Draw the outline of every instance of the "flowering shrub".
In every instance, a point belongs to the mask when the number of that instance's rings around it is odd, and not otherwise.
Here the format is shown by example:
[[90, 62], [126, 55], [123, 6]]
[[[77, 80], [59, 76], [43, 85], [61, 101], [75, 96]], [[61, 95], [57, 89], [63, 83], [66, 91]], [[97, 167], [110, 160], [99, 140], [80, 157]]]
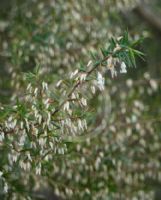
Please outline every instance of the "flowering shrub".
[[[132, 6], [129, 1], [99, 1], [94, 5], [83, 0], [79, 2], [65, 2], [57, 3], [53, 1], [46, 3], [34, 1], [29, 1], [25, 3], [17, 3], [8, 15], [7, 22], [1, 27], [3, 36], [1, 49], [6, 60], [5, 64], [7, 73], [6, 77], [2, 77], [3, 82], [8, 92], [6, 96], [2, 94], [2, 102], [0, 106], [0, 199], [47, 199], [47, 195], [42, 194], [42, 190], [49, 187], [57, 196], [63, 199], [117, 199], [152, 199], [154, 192], [148, 184], [151, 180], [160, 181], [160, 165], [159, 161], [160, 145], [160, 139], [159, 134], [153, 135], [160, 123], [159, 112], [154, 112], [153, 107], [148, 105], [147, 100], [156, 95], [161, 81], [151, 78], [147, 72], [140, 82], [130, 79], [125, 80], [126, 73], [134, 68], [136, 73], [136, 63], [135, 56], [143, 57], [143, 53], [135, 49], [140, 41], [137, 34], [131, 37], [126, 32], [120, 37], [122, 30], [112, 24], [114, 12], [118, 17], [118, 11], [124, 7], [128, 9], [135, 6], [135, 1]], [[155, 113], [156, 119], [148, 118], [151, 112]], [[123, 77], [124, 89], [122, 89], [121, 77]], [[107, 45], [101, 43], [107, 40]], [[99, 45], [104, 46], [100, 49]]]
[[[4, 192], [8, 192], [8, 187], [10, 185], [4, 175], [12, 173], [15, 167], [19, 172], [20, 169], [39, 175], [44, 174], [45, 166], [49, 162], [55, 158], [55, 155], [64, 155], [68, 154], [67, 142], [79, 135], [85, 134], [91, 131], [88, 127], [93, 127], [94, 119], [91, 119], [93, 112], [96, 112], [95, 107], [89, 104], [90, 99], [96, 94], [97, 90], [104, 91], [105, 87], [105, 79], [102, 74], [109, 70], [111, 73], [112, 78], [121, 73], [127, 73], [126, 65], [135, 63], [134, 53], [140, 55], [141, 53], [132, 48], [133, 44], [129, 40], [126, 32], [125, 35], [116, 40], [112, 39], [108, 48], [106, 49], [102, 49], [102, 56], [92, 54], [93, 59], [89, 61], [87, 65], [82, 65], [77, 69], [69, 74], [66, 79], [59, 80], [57, 83], [53, 83], [54, 88], [50, 89], [47, 82], [43, 81], [43, 77], [39, 73], [39, 67], [36, 67], [35, 73], [30, 72], [25, 74], [25, 78], [28, 83], [26, 91], [22, 101], [17, 99], [17, 103], [11, 107], [5, 106], [1, 107], [1, 133], [0, 137], [3, 148], [8, 159], [7, 163], [3, 162], [8, 167], [2, 167], [1, 176], [3, 178]], [[105, 123], [103, 120], [104, 125], [102, 125], [104, 129]], [[129, 64], [126, 59], [126, 58], [128, 58]]]

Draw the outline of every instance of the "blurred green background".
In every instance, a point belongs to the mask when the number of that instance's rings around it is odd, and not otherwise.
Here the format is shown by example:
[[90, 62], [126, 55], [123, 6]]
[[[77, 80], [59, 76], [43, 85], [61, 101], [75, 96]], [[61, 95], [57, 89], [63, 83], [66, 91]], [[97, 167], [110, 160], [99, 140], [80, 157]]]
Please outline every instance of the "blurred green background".
[[[0, 0], [0, 9], [0, 105], [11, 103], [24, 92], [25, 82], [21, 73], [32, 71], [39, 62], [45, 78], [49, 83], [64, 76], [65, 73], [74, 69], [81, 62], [87, 63], [89, 59], [89, 51], [99, 50], [102, 45], [107, 45], [108, 41], [111, 36], [118, 37], [127, 29], [132, 38], [142, 38], [142, 42], [137, 48], [145, 54], [144, 60], [137, 58], [137, 68], [129, 68], [126, 75], [112, 80], [109, 77], [106, 82], [110, 96], [112, 100], [112, 112], [110, 118], [110, 123], [108, 132], [112, 132], [112, 136], [107, 136], [103, 142], [100, 138], [94, 140], [92, 147], [87, 145], [87, 149], [91, 148], [90, 155], [95, 147], [94, 142], [105, 146], [111, 138], [114, 144], [107, 144], [110, 146], [108, 150], [105, 148], [102, 150], [105, 154], [111, 152], [110, 156], [117, 160], [117, 155], [122, 162], [121, 169], [124, 173], [118, 182], [112, 179], [111, 183], [108, 183], [108, 189], [113, 192], [117, 191], [120, 196], [111, 197], [111, 199], [132, 199], [136, 196], [137, 199], [141, 199], [139, 191], [143, 191], [143, 193], [153, 192], [155, 200], [161, 199], [161, 194], [160, 190], [161, 184], [161, 112], [161, 49], [161, 0], [145, 1], [136, 1], [92, 0], [87, 1], [85, 0], [76, 1], [72, 0], [67, 1], [45, 0], [29, 0], [25, 1], [17, 0]], [[125, 178], [129, 176], [134, 177], [136, 173], [139, 178], [131, 182]], [[68, 183], [64, 177], [55, 175], [56, 180]], [[124, 137], [126, 132], [127, 139], [116, 138], [119, 136]], [[80, 184], [73, 185], [79, 190]], [[146, 194], [143, 199], [150, 199], [152, 196], [146, 197]], [[58, 166], [62, 164], [62, 160], [59, 160]], [[96, 175], [96, 180], [90, 180], [100, 182]], [[85, 173], [81, 176], [91, 176]], [[95, 152], [100, 152], [98, 147]], [[69, 182], [72, 186], [74, 183]], [[85, 190], [83, 186], [81, 190]], [[76, 196], [75, 199], [80, 197]]]

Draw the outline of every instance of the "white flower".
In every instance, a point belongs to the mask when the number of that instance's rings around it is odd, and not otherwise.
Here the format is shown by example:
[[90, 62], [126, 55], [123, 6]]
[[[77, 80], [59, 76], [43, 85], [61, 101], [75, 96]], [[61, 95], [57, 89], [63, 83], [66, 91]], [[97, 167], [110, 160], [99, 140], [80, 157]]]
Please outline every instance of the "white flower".
[[20, 128], [23, 129], [23, 126], [24, 124], [22, 120], [20, 123]]
[[113, 58], [114, 57], [110, 56], [107, 61], [107, 68], [110, 69], [114, 67]]
[[48, 84], [47, 83], [43, 81], [42, 84], [43, 91], [44, 90], [48, 90]]
[[117, 44], [113, 51], [115, 52], [121, 50], [121, 48], [119, 44]]
[[53, 146], [53, 142], [49, 142], [50, 147], [53, 149], [54, 145]]
[[47, 125], [49, 126], [51, 119], [51, 115], [49, 111], [47, 114]]
[[84, 129], [87, 129], [87, 123], [85, 119], [84, 118], [83, 123]]
[[39, 162], [39, 164], [36, 168], [36, 174], [39, 175], [41, 174], [41, 164]]
[[101, 91], [104, 90], [104, 86], [105, 82], [104, 78], [103, 78], [101, 73], [99, 71], [97, 75], [97, 80], [98, 86]]
[[110, 69], [112, 78], [115, 78], [113, 77], [117, 76], [117, 70], [116, 72], [115, 68], [112, 68]]
[[0, 171], [0, 177], [2, 177], [3, 173], [4, 172]]
[[120, 36], [116, 39], [119, 41], [124, 37], [122, 36]]
[[112, 78], [115, 78], [113, 77], [117, 76], [117, 72], [115, 68], [115, 65], [117, 60], [111, 56], [110, 56], [107, 61], [107, 66], [108, 70], [110, 70]]
[[22, 146], [24, 145], [26, 138], [25, 136], [27, 135], [22, 135], [19, 140], [19, 145]]
[[8, 191], [8, 185], [9, 184], [5, 183], [4, 188], [4, 192], [7, 193]]
[[41, 124], [42, 120], [42, 116], [40, 115], [38, 115], [38, 123]]
[[75, 71], [71, 73], [70, 78], [71, 79], [78, 73], [78, 69], [75, 70]]
[[44, 147], [46, 143], [46, 139], [44, 138], [39, 138], [38, 142], [41, 147], [43, 148]]
[[121, 68], [120, 73], [127, 73], [126, 67], [127, 67], [125, 63], [126, 62], [122, 62], [120, 68]]
[[150, 84], [153, 90], [156, 91], [157, 91], [158, 87], [158, 85], [156, 81], [152, 79], [150, 80]]
[[73, 92], [71, 96], [72, 99], [76, 99], [77, 98], [75, 94]]
[[30, 90], [32, 87], [30, 82], [27, 86], [27, 90]]
[[59, 87], [62, 82], [62, 80], [59, 80], [56, 85], [56, 87]]
[[80, 82], [85, 81], [87, 74], [86, 73], [82, 73], [80, 76], [80, 81], [82, 81]]
[[94, 95], [96, 91], [95, 86], [91, 86], [91, 90]]
[[87, 106], [87, 100], [85, 98], [81, 98], [81, 100], [80, 100], [83, 106]]
[[8, 120], [8, 122], [10, 122], [14, 119], [13, 118], [11, 115]]
[[49, 108], [50, 102], [49, 104], [50, 99], [48, 97], [45, 101], [44, 99], [44, 104], [47, 110]]
[[91, 66], [92, 64], [92, 60], [90, 60], [87, 65], [87, 67]]
[[44, 122], [42, 126], [43, 126], [43, 129], [45, 129], [46, 123]]
[[126, 83], [128, 87], [132, 87], [133, 83], [134, 82], [130, 79], [129, 78], [126, 82]]
[[58, 150], [58, 154], [62, 154], [63, 155], [65, 153], [63, 148], [59, 148]]
[[70, 107], [68, 100], [64, 105], [64, 111], [67, 110], [65, 111], [69, 111], [69, 105]]
[[30, 153], [27, 153], [27, 156], [30, 161], [32, 161], [32, 159]]
[[100, 157], [96, 157], [98, 158], [95, 160], [94, 166], [95, 164], [95, 169], [98, 170], [101, 163], [101, 161]]
[[85, 158], [83, 157], [81, 157], [81, 164], [85, 164], [86, 162]]
[[39, 95], [38, 94], [38, 88], [35, 88], [34, 93], [35, 96]]
[[78, 127], [81, 131], [81, 128], [83, 131], [84, 128], [81, 120], [79, 118], [78, 123]]
[[8, 123], [8, 127], [12, 129], [14, 129], [16, 125], [17, 121], [16, 119], [13, 121]]
[[26, 163], [24, 161], [20, 160], [19, 164], [22, 169], [26, 170]]
[[0, 142], [2, 142], [4, 138], [4, 132], [1, 132], [0, 135]]

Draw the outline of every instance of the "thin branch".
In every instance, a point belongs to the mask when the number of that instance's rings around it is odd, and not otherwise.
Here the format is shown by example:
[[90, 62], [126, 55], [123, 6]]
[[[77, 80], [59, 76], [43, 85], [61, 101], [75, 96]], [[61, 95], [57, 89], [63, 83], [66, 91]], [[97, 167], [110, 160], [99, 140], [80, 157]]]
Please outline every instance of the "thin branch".
[[[67, 95], [67, 97], [59, 106], [52, 114], [52, 116], [56, 114], [68, 100], [71, 96], [72, 94], [78, 87], [79, 86], [84, 83], [85, 82], [83, 82], [79, 80], [76, 84], [75, 82], [75, 84], [72, 89], [71, 89]], [[92, 69], [87, 72], [87, 76], [85, 77], [89, 77], [94, 70], [101, 65], [103, 64], [101, 63], [103, 63], [112, 55], [107, 55], [109, 56], [104, 57], [101, 61], [95, 64]]]

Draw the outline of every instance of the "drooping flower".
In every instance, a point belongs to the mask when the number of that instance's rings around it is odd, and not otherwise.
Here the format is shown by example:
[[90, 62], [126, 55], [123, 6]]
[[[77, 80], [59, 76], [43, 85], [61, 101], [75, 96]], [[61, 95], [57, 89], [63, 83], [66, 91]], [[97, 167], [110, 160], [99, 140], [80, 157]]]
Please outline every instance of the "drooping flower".
[[87, 74], [86, 73], [82, 73], [80, 76], [80, 81], [82, 82], [86, 80]]
[[90, 60], [87, 65], [87, 67], [91, 66], [92, 64], [92, 60]]
[[80, 100], [82, 105], [85, 106], [87, 106], [87, 100], [85, 98], [81, 98], [81, 100]]
[[0, 142], [2, 142], [4, 138], [4, 132], [1, 132], [0, 135]]
[[44, 91], [47, 90], [48, 90], [48, 84], [47, 83], [43, 81], [42, 83], [42, 87]]
[[121, 69], [120, 68], [120, 73], [127, 73], [126, 67], [127, 67], [125, 63], [126, 62], [122, 62], [120, 67]]
[[69, 105], [70, 107], [68, 100], [64, 105], [64, 111], [67, 110], [65, 111], [69, 111]]
[[0, 171], [0, 177], [2, 177], [3, 173], [4, 172]]
[[113, 77], [117, 76], [117, 72], [115, 68], [115, 65], [117, 60], [115, 59], [111, 56], [110, 56], [107, 61], [107, 66], [108, 70], [110, 70], [112, 78], [115, 78]]
[[94, 95], [96, 91], [95, 86], [91, 86], [91, 90]]
[[75, 71], [70, 74], [70, 79], [71, 79], [76, 75], [77, 75], [79, 71], [78, 70], [77, 68]]
[[103, 78], [101, 73], [99, 72], [98, 71], [97, 78], [98, 87], [102, 92], [104, 89], [105, 79]]
[[4, 185], [4, 192], [7, 193], [8, 191], [8, 184], [6, 182]]
[[56, 87], [59, 87], [63, 81], [61, 80], [59, 80], [56, 85]]

